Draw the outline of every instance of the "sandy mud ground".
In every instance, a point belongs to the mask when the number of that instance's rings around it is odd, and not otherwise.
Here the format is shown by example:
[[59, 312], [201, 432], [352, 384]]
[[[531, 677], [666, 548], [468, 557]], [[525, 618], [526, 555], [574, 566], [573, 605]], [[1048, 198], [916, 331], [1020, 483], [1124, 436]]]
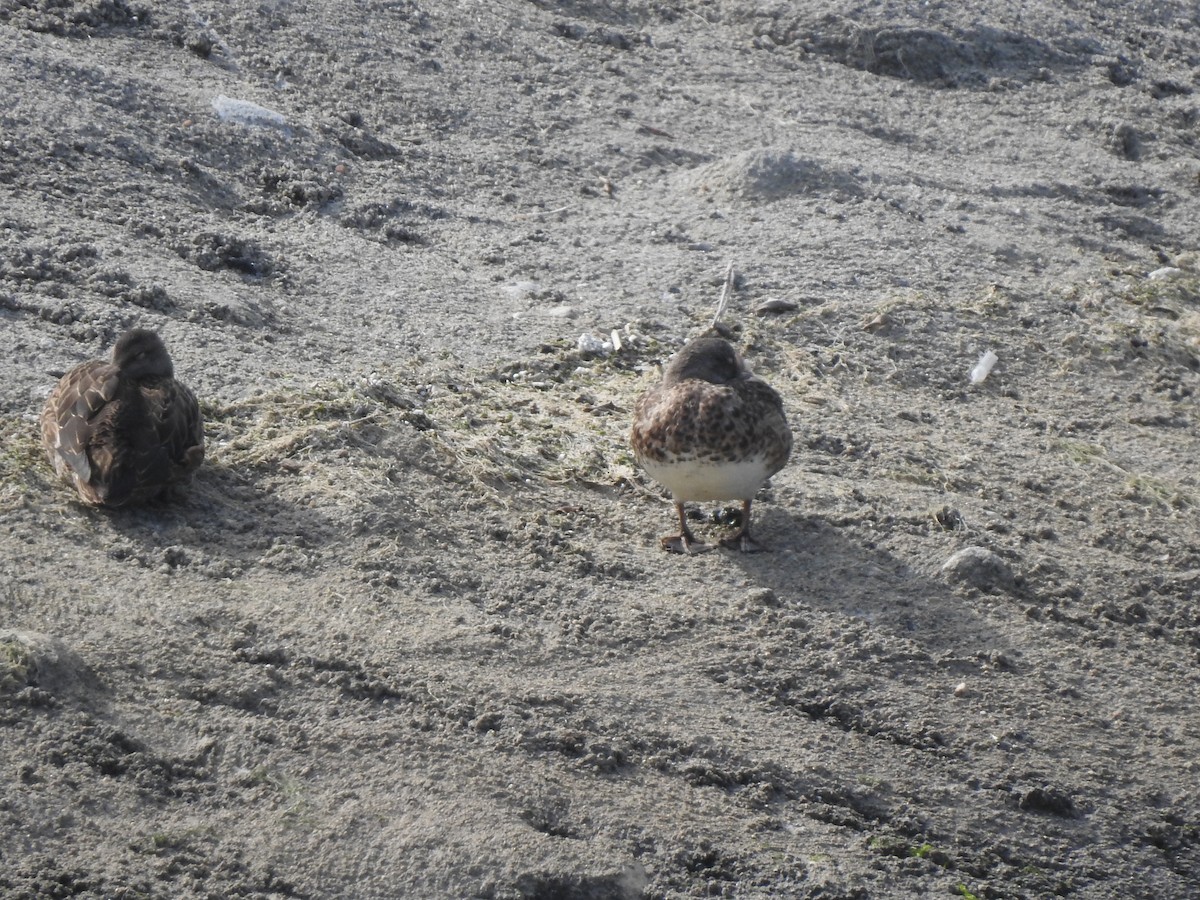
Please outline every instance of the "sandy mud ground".
[[[0, 0], [0, 897], [899, 898], [1183, 897], [1200, 895], [1200, 491], [1196, 410], [1200, 362], [1200, 13], [1185, 0], [1077, 3], [604, 2]], [[675, 348], [707, 323], [729, 262], [738, 273], [728, 318], [751, 364], [783, 394], [797, 449], [754, 506], [765, 555], [667, 556], [657, 546], [672, 524], [668, 500], [636, 467], [626, 442], [631, 405]], [[114, 513], [85, 509], [52, 477], [34, 437], [37, 411], [57, 377], [137, 324], [160, 330], [207, 415], [208, 460], [181, 501]], [[729, 527], [726, 511], [705, 507], [693, 527], [712, 538]], [[968, 375], [987, 351], [998, 359], [985, 381]]]

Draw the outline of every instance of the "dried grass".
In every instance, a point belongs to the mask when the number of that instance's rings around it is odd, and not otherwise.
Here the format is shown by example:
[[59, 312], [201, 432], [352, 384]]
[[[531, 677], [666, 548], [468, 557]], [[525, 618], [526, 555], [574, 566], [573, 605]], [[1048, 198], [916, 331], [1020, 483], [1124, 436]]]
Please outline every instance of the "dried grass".
[[42, 449], [37, 423], [24, 416], [0, 416], [0, 509], [11, 509], [24, 505], [30, 495], [45, 492], [53, 479], [53, 473]]
[[401, 429], [419, 432], [439, 450], [446, 464], [445, 475], [497, 490], [514, 486], [569, 484], [610, 487], [633, 482], [635, 467], [627, 439], [629, 409], [644, 380], [629, 363], [637, 354], [588, 360], [565, 348], [553, 357], [530, 364], [430, 381], [429, 373], [410, 370], [383, 370], [350, 380], [325, 380], [301, 389], [279, 389], [227, 404], [204, 404], [212, 463], [232, 467], [285, 467], [308, 461], [355, 460], [349, 468], [371, 467], [373, 458], [386, 467], [396, 464], [381, 439]]

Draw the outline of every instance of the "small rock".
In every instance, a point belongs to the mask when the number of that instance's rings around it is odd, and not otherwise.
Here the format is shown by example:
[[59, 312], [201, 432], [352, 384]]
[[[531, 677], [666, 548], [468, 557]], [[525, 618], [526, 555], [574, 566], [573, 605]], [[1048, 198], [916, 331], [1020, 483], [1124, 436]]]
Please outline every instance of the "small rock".
[[941, 567], [940, 572], [952, 583], [962, 583], [984, 590], [998, 587], [1005, 590], [1011, 590], [1015, 584], [1014, 576], [1009, 566], [995, 553], [982, 547], [967, 547], [953, 554]]
[[796, 303], [784, 299], [772, 298], [764, 302], [754, 309], [754, 314], [760, 316], [795, 311], [798, 307]]
[[953, 692], [955, 697], [964, 697], [970, 692], [966, 682], [960, 682], [954, 688]]

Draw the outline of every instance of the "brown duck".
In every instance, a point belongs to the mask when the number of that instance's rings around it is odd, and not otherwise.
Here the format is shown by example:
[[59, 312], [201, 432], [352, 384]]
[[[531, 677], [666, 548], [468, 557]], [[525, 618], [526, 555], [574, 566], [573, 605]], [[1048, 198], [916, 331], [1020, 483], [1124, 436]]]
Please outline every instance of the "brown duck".
[[41, 416], [42, 443], [57, 474], [75, 487], [83, 503], [113, 507], [155, 499], [170, 486], [190, 476], [204, 458], [203, 422], [195, 395], [174, 377], [173, 363], [159, 335], [143, 328], [124, 332], [113, 348], [111, 361], [95, 360], [80, 364], [65, 374], [48, 398]]
[[719, 543], [747, 553], [761, 548], [750, 538], [750, 512], [752, 499], [763, 482], [782, 468], [790, 456], [793, 440], [778, 393], [750, 371], [738, 353], [714, 326], [682, 347], [668, 364], [661, 382], [647, 391], [636, 403], [630, 440], [637, 459], [651, 477], [671, 491], [679, 520], [680, 534], [664, 536], [661, 543], [665, 550], [687, 553], [708, 548], [696, 539], [687, 525], [684, 508], [685, 501], [742, 500], [743, 513], [740, 531]]

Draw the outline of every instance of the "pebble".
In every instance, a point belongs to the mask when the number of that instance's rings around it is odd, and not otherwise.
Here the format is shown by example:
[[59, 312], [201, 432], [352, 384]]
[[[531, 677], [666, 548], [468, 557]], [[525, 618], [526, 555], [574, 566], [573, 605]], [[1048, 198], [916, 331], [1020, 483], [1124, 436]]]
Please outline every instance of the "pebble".
[[795, 311], [798, 307], [796, 303], [784, 299], [772, 298], [764, 302], [754, 309], [754, 314], [761, 316], [777, 313], [781, 313]]

